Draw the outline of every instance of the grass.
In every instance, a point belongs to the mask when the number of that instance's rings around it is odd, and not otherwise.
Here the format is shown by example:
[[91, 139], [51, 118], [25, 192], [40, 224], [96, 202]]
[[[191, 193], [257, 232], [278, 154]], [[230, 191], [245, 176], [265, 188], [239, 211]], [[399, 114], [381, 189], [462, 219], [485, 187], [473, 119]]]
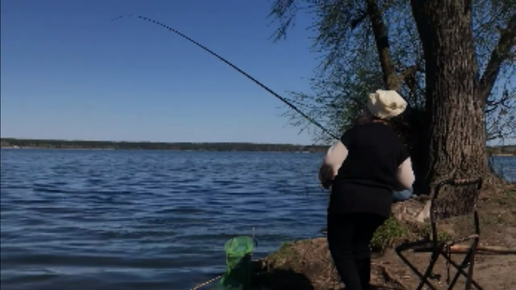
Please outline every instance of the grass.
[[294, 244], [291, 242], [283, 242], [280, 248], [280, 250], [286, 250], [286, 249], [291, 247]]
[[[371, 246], [374, 252], [381, 252], [388, 248], [393, 246], [401, 241], [412, 238], [415, 236], [423, 236], [429, 233], [430, 229], [425, 228], [424, 230], [419, 229], [417, 232], [408, 228], [407, 226], [393, 217], [390, 217], [376, 230], [371, 241]], [[447, 233], [444, 232], [440, 234], [439, 238], [445, 239], [451, 236]], [[327, 230], [325, 227], [321, 232], [325, 233]]]
[[275, 252], [268, 257], [269, 262], [282, 262], [290, 259], [296, 255], [296, 253], [294, 249], [293, 248], [294, 243], [292, 242], [283, 242], [279, 250]]
[[384, 222], [377, 230], [374, 235], [371, 242], [371, 247], [375, 250], [382, 251], [388, 247], [392, 246], [396, 242], [408, 237], [410, 232], [406, 226], [397, 220], [392, 217]]
[[[416, 229], [409, 229], [406, 225], [392, 217], [390, 217], [377, 230], [374, 234], [371, 242], [371, 246], [373, 251], [380, 252], [384, 251], [384, 250], [405, 240], [411, 240], [417, 237], [421, 237], [426, 235], [430, 233], [430, 227], [422, 229], [414, 230]], [[452, 235], [449, 233], [441, 230], [438, 234], [438, 240], [447, 240], [452, 238]], [[326, 232], [326, 229], [322, 230]]]
[[453, 237], [452, 235], [446, 232], [441, 232], [439, 233], [438, 234], [438, 240], [440, 241], [444, 241], [452, 239]]

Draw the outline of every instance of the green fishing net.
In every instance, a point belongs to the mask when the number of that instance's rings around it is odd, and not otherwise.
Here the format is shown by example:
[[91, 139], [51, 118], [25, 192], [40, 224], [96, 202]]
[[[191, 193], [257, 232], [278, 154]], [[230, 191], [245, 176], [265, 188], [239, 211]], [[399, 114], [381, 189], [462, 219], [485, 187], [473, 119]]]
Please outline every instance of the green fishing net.
[[219, 284], [219, 288], [229, 290], [245, 290], [249, 289], [251, 285], [252, 259], [252, 255], [255, 245], [255, 241], [250, 237], [243, 236], [239, 237], [236, 237], [230, 240], [225, 244], [224, 249], [226, 256], [226, 271]]

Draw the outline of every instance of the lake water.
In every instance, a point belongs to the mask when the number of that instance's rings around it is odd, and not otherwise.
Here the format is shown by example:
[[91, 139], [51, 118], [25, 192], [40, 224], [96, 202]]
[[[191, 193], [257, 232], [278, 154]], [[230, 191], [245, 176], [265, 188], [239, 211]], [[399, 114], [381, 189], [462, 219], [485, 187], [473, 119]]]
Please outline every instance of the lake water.
[[[260, 258], [276, 250], [285, 241], [320, 236], [319, 231], [325, 226], [326, 192], [317, 186], [317, 171], [322, 154], [222, 152], [123, 151], [63, 150], [6, 150], [1, 150], [1, 287], [5, 290], [30, 289], [88, 290], [145, 289], [188, 289], [223, 272], [225, 268], [224, 243], [231, 238], [240, 235], [255, 235], [258, 241], [255, 257]], [[508, 179], [516, 181], [516, 157], [498, 157], [495, 163]]]

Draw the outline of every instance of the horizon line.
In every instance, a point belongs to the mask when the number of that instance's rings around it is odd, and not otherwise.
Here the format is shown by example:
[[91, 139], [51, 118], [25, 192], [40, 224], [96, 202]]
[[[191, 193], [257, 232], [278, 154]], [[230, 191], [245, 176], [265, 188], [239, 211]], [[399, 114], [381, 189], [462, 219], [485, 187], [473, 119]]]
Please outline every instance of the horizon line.
[[179, 141], [175, 142], [169, 141], [125, 141], [105, 140], [71, 139], [63, 139], [41, 138], [26, 138], [4, 137], [0, 137], [1, 140], [12, 140], [35, 141], [49, 141], [72, 142], [98, 142], [121, 143], [153, 143], [176, 144], [180, 144], [184, 143], [193, 144], [240, 144], [263, 145], [278, 145], [301, 146], [328, 146], [330, 145], [318, 144], [305, 144], [283, 143], [271, 143], [249, 142], [226, 141], [220, 142], [210, 142], [202, 141], [204, 142], [195, 141]]

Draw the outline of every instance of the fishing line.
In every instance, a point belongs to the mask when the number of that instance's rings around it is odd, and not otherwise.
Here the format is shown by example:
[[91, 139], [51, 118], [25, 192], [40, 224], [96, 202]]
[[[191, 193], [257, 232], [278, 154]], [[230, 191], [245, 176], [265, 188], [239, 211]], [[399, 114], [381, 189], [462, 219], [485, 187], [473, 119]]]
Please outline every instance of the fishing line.
[[118, 17], [112, 20], [113, 21], [128, 17], [133, 17], [153, 23], [162, 27], [182, 37], [192, 43], [196, 45], [217, 58], [236, 70], [280, 100], [302, 116], [314, 125], [320, 128], [323, 132], [336, 139], [339, 139], [336, 134], [334, 134], [325, 128], [319, 123], [311, 118], [286, 99], [281, 96], [268, 87], [245, 72], [241, 69], [224, 58], [191, 38], [180, 32], [162, 23], [143, 16], [127, 15]]

